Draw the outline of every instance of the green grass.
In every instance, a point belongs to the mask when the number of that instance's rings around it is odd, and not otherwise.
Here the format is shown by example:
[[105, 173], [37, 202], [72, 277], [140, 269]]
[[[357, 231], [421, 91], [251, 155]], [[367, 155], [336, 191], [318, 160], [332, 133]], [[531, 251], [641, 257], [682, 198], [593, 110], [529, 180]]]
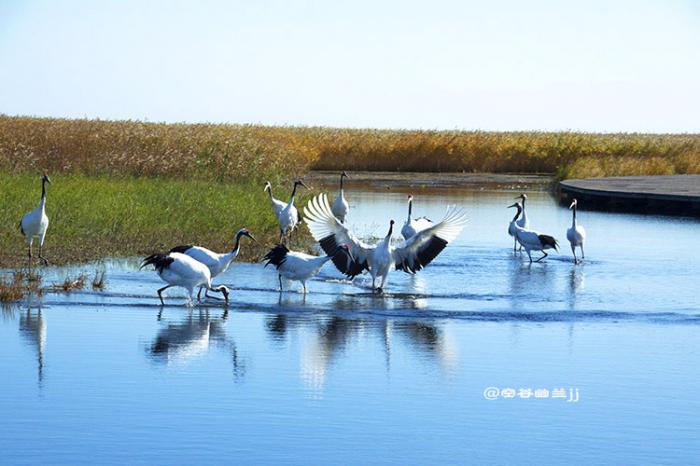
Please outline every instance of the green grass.
[[[244, 238], [241, 259], [258, 259], [277, 239], [278, 228], [262, 185], [250, 182], [230, 183], [207, 180], [184, 180], [140, 177], [89, 176], [80, 174], [57, 174], [52, 176], [53, 184], [48, 186], [47, 211], [50, 221], [44, 249], [46, 255], [52, 263], [57, 264], [88, 261], [110, 256], [146, 255], [156, 251], [162, 251], [179, 244], [199, 244], [221, 252], [229, 250], [233, 244], [235, 233], [244, 226], [250, 229], [262, 245], [255, 246]], [[0, 227], [0, 263], [5, 267], [26, 264], [26, 245], [17, 225], [22, 215], [36, 206], [40, 196], [40, 178], [35, 174], [24, 173], [15, 175], [0, 172], [0, 218], [4, 219]], [[279, 197], [286, 197], [287, 193], [278, 188], [275, 193]]]

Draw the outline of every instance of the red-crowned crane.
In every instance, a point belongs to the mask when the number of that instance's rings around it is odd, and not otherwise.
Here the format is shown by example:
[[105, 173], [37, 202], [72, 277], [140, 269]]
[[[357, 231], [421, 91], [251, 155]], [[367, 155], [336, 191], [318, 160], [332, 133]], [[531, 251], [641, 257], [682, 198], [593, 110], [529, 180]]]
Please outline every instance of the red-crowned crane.
[[577, 258], [575, 248], [580, 246], [582, 257], [585, 260], [584, 245], [586, 234], [584, 227], [581, 225], [577, 224], [576, 213], [577, 215], [577, 200], [574, 198], [569, 208], [573, 210], [572, 226], [567, 230], [566, 234], [567, 238], [570, 243], [572, 252], [574, 256], [574, 264], [581, 262]]
[[46, 184], [51, 182], [47, 174], [45, 172], [42, 177], [42, 193], [39, 203], [35, 209], [29, 212], [22, 217], [19, 223], [20, 231], [25, 237], [28, 244], [28, 251], [29, 267], [31, 270], [32, 256], [32, 246], [34, 237], [38, 237], [39, 241], [39, 259], [47, 266], [49, 261], [42, 255], [44, 242], [47, 229], [49, 225], [49, 219], [45, 212], [46, 194]]
[[179, 286], [184, 288], [188, 291], [189, 297], [189, 304], [191, 305], [193, 298], [193, 291], [195, 287], [203, 286], [209, 290], [222, 293], [227, 304], [229, 292], [228, 288], [222, 285], [214, 288], [211, 284], [211, 275], [208, 267], [200, 262], [182, 253], [173, 252], [166, 254], [154, 254], [147, 257], [143, 260], [141, 267], [142, 268], [148, 265], [153, 265], [160, 278], [169, 284], [157, 290], [158, 295], [163, 306], [164, 302], [162, 292], [167, 289], [174, 286]]
[[327, 254], [333, 253], [340, 244], [347, 244], [352, 260], [342, 263], [334, 262], [339, 271], [352, 278], [367, 269], [372, 277], [372, 288], [381, 291], [385, 285], [389, 272], [394, 269], [413, 274], [427, 265], [452, 241], [459, 235], [466, 223], [466, 217], [463, 209], [452, 206], [448, 207], [446, 215], [441, 222], [419, 233], [395, 247], [390, 243], [395, 221], [391, 219], [389, 230], [385, 238], [373, 245], [362, 242], [346, 227], [338, 221], [332, 213], [325, 194], [321, 194], [311, 200], [304, 209], [306, 223], [312, 235], [316, 239]]
[[[515, 232], [517, 240], [527, 252], [531, 264], [533, 262], [530, 251], [541, 251], [544, 255], [535, 261], [539, 262], [548, 256], [545, 249], [553, 249], [558, 250], [558, 242], [554, 237], [547, 235], [541, 234], [535, 231], [526, 229], [519, 226], [516, 221], [515, 226]], [[519, 215], [522, 210], [522, 205], [518, 202], [508, 207], [511, 208], [516, 207]]]

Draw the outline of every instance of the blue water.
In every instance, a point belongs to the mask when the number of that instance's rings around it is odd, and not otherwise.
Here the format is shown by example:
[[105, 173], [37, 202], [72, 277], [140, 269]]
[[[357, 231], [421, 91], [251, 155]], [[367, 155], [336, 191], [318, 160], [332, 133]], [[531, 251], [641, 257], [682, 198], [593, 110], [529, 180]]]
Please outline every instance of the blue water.
[[[274, 464], [433, 464], [439, 462], [489, 464], [693, 464], [700, 455], [700, 347], [700, 302], [696, 276], [700, 261], [695, 245], [700, 225], [698, 220], [579, 211], [579, 218], [588, 231], [587, 261], [575, 267], [564, 236], [571, 214], [546, 193], [531, 193], [528, 205], [532, 226], [559, 238], [563, 247], [543, 263], [530, 265], [512, 250], [512, 240], [506, 234], [513, 192], [456, 192], [452, 195], [417, 196], [413, 213], [439, 219], [447, 202], [465, 205], [471, 219], [462, 236], [417, 277], [394, 272], [383, 296], [372, 295], [366, 277], [349, 284], [329, 265], [302, 296], [298, 284], [284, 283], [289, 291], [279, 295], [275, 272], [258, 264], [236, 264], [217, 281], [233, 287], [229, 309], [214, 301], [187, 309], [184, 290], [167, 290], [166, 307], [159, 307], [155, 291], [161, 284], [154, 272], [137, 271], [138, 259], [108, 261], [107, 290], [52, 293], [3, 310], [0, 326], [0, 370], [4, 393], [0, 400], [0, 464]], [[351, 193], [351, 227], [362, 235], [384, 236], [389, 213], [402, 222], [405, 213], [403, 193]], [[567, 398], [483, 398], [486, 388], [565, 388]], [[45, 270], [44, 284], [94, 266]], [[577, 389], [579, 401], [567, 401]]]

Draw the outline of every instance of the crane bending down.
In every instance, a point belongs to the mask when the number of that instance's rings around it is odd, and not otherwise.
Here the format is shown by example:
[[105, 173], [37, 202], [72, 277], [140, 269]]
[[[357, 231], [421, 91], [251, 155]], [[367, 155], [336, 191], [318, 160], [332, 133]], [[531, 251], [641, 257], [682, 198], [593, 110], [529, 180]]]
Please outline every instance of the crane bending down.
[[401, 233], [404, 239], [407, 240], [419, 232], [429, 228], [433, 226], [433, 222], [425, 216], [423, 217], [411, 219], [412, 211], [413, 196], [409, 194], [408, 199], [408, 217], [401, 230]]
[[274, 198], [272, 194], [272, 190], [270, 182], [266, 182], [265, 189], [269, 194], [270, 199], [275, 215], [277, 218], [280, 230], [280, 244], [284, 237], [292, 232], [297, 226], [299, 222], [299, 218], [297, 209], [294, 204], [296, 193], [298, 186], [303, 186], [308, 189], [311, 189], [300, 179], [294, 180], [294, 182], [292, 191], [289, 202], [285, 203]]
[[345, 223], [346, 216], [349, 210], [349, 205], [344, 195], [343, 180], [345, 178], [350, 178], [344, 170], [340, 175], [340, 187], [339, 192], [332, 206], [332, 211], [334, 215], [341, 223]]
[[446, 215], [440, 223], [418, 233], [408, 240], [395, 247], [391, 243], [394, 221], [390, 221], [389, 231], [385, 238], [373, 245], [362, 242], [346, 227], [334, 217], [325, 194], [321, 194], [310, 200], [304, 210], [305, 220], [312, 235], [320, 244], [323, 250], [328, 254], [334, 253], [339, 244], [347, 244], [352, 260], [346, 261], [333, 259], [334, 264], [340, 272], [351, 278], [359, 274], [364, 270], [368, 270], [372, 277], [372, 288], [381, 291], [386, 283], [388, 275], [392, 268], [412, 274], [426, 266], [452, 241], [459, 235], [466, 223], [466, 217], [463, 209], [453, 206], [448, 207]]
[[221, 292], [224, 296], [226, 303], [228, 303], [229, 292], [227, 287], [222, 285], [214, 288], [211, 284], [211, 275], [208, 267], [200, 262], [182, 253], [173, 252], [166, 254], [154, 254], [149, 256], [144, 259], [140, 268], [142, 268], [148, 265], [153, 265], [160, 278], [169, 284], [157, 290], [158, 295], [163, 306], [164, 302], [162, 292], [167, 289], [174, 286], [179, 286], [188, 290], [190, 304], [193, 299], [193, 291], [195, 287], [203, 286], [212, 291]]
[[[533, 262], [530, 251], [541, 251], [544, 255], [534, 262], [539, 262], [548, 256], [545, 250], [548, 249], [553, 249], [558, 250], [558, 242], [554, 237], [542, 234], [532, 230], [528, 230], [521, 227], [515, 221], [515, 234], [517, 240], [527, 252], [531, 264]], [[516, 215], [516, 219], [522, 210], [522, 207], [519, 201], [507, 207], [510, 208], [517, 207], [518, 213]]]
[[570, 243], [572, 252], [574, 256], [574, 263], [576, 264], [580, 262], [577, 258], [575, 249], [577, 246], [581, 248], [582, 259], [585, 259], [584, 245], [586, 234], [584, 227], [581, 225], [577, 224], [576, 214], [577, 212], [577, 200], [574, 198], [569, 208], [573, 210], [572, 226], [566, 231], [567, 238]]
[[[190, 245], [177, 246], [168, 251], [171, 253], [175, 252], [184, 254], [202, 263], [208, 267], [212, 279], [224, 272], [228, 269], [230, 265], [236, 258], [240, 251], [240, 243], [241, 237], [245, 236], [258, 243], [247, 228], [242, 228], [237, 232], [234, 247], [229, 253], [217, 253], [203, 247]], [[196, 299], [200, 299], [201, 293], [203, 286], [200, 286]], [[208, 297], [208, 290], [205, 290], [205, 296]]]
[[271, 264], [275, 266], [278, 272], [279, 284], [280, 285], [279, 292], [283, 291], [282, 282], [282, 277], [292, 280], [301, 281], [303, 288], [303, 292], [307, 293], [306, 281], [318, 274], [322, 266], [331, 259], [338, 262], [347, 264], [352, 261], [348, 245], [339, 246], [333, 254], [322, 256], [314, 256], [299, 252], [291, 251], [285, 246], [281, 244], [271, 249], [263, 259], [266, 262], [265, 267]]
[[47, 266], [49, 261], [42, 255], [44, 242], [47, 229], [49, 225], [49, 219], [45, 212], [46, 194], [46, 183], [52, 184], [47, 174], [45, 172], [42, 177], [42, 194], [39, 203], [35, 209], [29, 212], [22, 217], [19, 223], [19, 227], [21, 232], [25, 237], [28, 244], [28, 252], [29, 268], [31, 271], [32, 259], [32, 245], [35, 236], [39, 238], [39, 259]]

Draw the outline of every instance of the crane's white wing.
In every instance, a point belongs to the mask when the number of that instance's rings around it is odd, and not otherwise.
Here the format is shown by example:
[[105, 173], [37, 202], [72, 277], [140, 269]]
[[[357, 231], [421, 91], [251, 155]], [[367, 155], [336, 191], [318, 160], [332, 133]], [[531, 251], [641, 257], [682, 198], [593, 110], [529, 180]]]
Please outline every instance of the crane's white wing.
[[276, 199], [273, 197], [271, 197], [270, 200], [273, 207], [274, 212], [277, 217], [279, 217], [281, 213], [285, 208], [287, 205], [287, 203]]
[[190, 245], [186, 245], [182, 246], [177, 246], [170, 249], [169, 253], [181, 253], [186, 255], [207, 266], [210, 270], [219, 266], [219, 257], [220, 255], [210, 250], [203, 247]]
[[[365, 244], [353, 235], [351, 231], [336, 219], [332, 212], [326, 195], [322, 193], [310, 200], [304, 209], [305, 221], [312, 235], [320, 244], [322, 249], [329, 255], [333, 255], [333, 261], [338, 270], [348, 276], [353, 277], [369, 267], [367, 260], [375, 246]], [[346, 243], [352, 256], [350, 260], [344, 255], [336, 253], [338, 246]]]
[[452, 241], [460, 234], [467, 221], [464, 210], [455, 206], [449, 206], [445, 216], [441, 222], [416, 234], [397, 247], [391, 254], [397, 270], [402, 270], [408, 273], [415, 273], [427, 265]]

